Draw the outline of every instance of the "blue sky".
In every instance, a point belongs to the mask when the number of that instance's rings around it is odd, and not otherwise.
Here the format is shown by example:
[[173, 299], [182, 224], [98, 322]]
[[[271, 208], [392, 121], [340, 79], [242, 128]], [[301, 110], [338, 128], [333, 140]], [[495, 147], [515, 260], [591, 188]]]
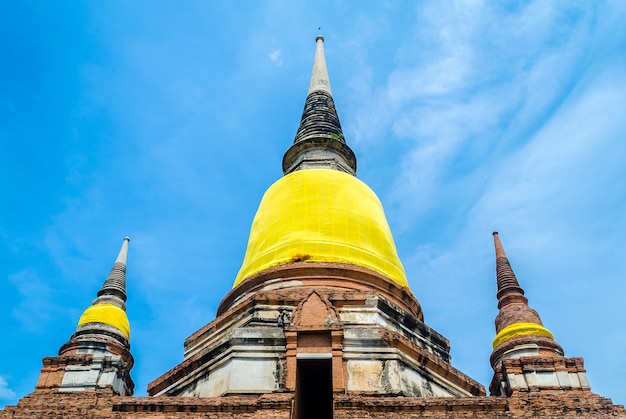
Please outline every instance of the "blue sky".
[[111, 268], [125, 234], [131, 237], [128, 266], [128, 301], [136, 394], [145, 395], [147, 384], [182, 360], [184, 338], [214, 318], [217, 305], [231, 287], [242, 260], [252, 219], [265, 189], [281, 176], [281, 158], [295, 136], [308, 86], [318, 26], [322, 28], [333, 93], [346, 138], [358, 157], [358, 176], [372, 187], [383, 203], [412, 289], [424, 309], [426, 322], [451, 340], [453, 365], [488, 387], [492, 372], [489, 363], [496, 311], [493, 230], [497, 229], [518, 278], [529, 299], [568, 356], [583, 356], [593, 391], [624, 405], [626, 369], [626, 186], [626, 3], [619, 1], [398, 1], [234, 2], [137, 0], [97, 2], [4, 1], [0, 6], [0, 171], [0, 320], [4, 334], [0, 348], [0, 405], [12, 404], [35, 388], [43, 356], [54, 356], [75, 329], [80, 314], [90, 304]]

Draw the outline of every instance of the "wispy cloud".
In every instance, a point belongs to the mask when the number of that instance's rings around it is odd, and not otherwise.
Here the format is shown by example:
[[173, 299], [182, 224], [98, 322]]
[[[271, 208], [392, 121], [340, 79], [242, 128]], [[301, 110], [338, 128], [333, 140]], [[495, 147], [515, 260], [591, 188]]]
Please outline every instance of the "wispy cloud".
[[277, 66], [282, 66], [283, 63], [282, 58], [282, 50], [280, 49], [274, 49], [276, 50], [272, 50], [269, 54], [269, 60]]
[[2, 376], [0, 374], [0, 400], [11, 401], [15, 399], [16, 397], [16, 393], [10, 388], [9, 388], [7, 380]]
[[[363, 122], [359, 128], [365, 141], [378, 141], [380, 130], [369, 127], [382, 125], [408, 147], [396, 186], [394, 201], [403, 208], [404, 222], [415, 218], [416, 213], [425, 212], [444, 197], [440, 192], [450, 178], [456, 179], [481, 170], [479, 162], [497, 155], [508, 142], [523, 143], [552, 108], [560, 103], [577, 76], [576, 62], [582, 59], [588, 26], [593, 17], [592, 10], [569, 10], [566, 22], [564, 7], [551, 3], [535, 2], [516, 10], [501, 9], [497, 6], [478, 2], [454, 2], [452, 7], [432, 1], [418, 12], [415, 25], [421, 29], [405, 40], [397, 53], [398, 65], [389, 75], [386, 85], [373, 94], [373, 108], [364, 105], [363, 112], [369, 116], [358, 118]], [[403, 199], [409, 193], [420, 196], [420, 200]]]

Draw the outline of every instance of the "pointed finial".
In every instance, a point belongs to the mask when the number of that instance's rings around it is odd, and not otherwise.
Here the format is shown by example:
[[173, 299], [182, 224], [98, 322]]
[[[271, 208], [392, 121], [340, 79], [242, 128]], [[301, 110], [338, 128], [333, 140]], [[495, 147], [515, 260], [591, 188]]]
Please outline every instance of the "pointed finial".
[[127, 235], [123, 240], [121, 248], [109, 275], [98, 293], [98, 297], [105, 295], [113, 295], [119, 297], [122, 301], [126, 301], [127, 298], [126, 293], [126, 266], [128, 250], [128, 244], [130, 239]]
[[527, 303], [527, 299], [524, 296], [524, 291], [520, 286], [507, 258], [503, 248], [497, 231], [493, 232], [496, 261], [497, 296], [499, 302], [498, 307], [500, 308], [513, 302], [518, 302]]
[[324, 38], [321, 34], [316, 37], [316, 49], [312, 74], [308, 94], [309, 94], [315, 91], [323, 91], [332, 94], [329, 79], [325, 58], [323, 45], [324, 43]]
[[499, 236], [497, 230], [492, 233], [494, 237], [495, 250], [496, 254], [496, 258], [502, 257], [506, 258], [506, 255], [503, 249], [502, 245], [500, 241]]

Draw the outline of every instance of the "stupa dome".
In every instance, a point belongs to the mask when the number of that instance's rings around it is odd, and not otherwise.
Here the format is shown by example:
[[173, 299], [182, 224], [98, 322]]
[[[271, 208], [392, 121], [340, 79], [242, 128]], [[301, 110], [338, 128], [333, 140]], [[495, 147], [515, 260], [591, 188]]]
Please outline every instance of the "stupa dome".
[[244, 261], [235, 281], [236, 286], [252, 275], [271, 267], [297, 262], [332, 262], [356, 265], [378, 272], [401, 286], [409, 288], [405, 273], [397, 254], [396, 247], [381, 204], [375, 193], [364, 183], [354, 176], [340, 171], [327, 169], [309, 169], [290, 173], [273, 184], [266, 192], [261, 202], [253, 222]]

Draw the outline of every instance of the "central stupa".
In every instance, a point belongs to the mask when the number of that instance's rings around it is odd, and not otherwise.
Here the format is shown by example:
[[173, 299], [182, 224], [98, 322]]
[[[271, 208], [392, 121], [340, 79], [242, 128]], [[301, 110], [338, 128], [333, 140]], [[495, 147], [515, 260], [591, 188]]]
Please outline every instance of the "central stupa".
[[343, 134], [332, 96], [324, 54], [323, 37], [318, 36], [311, 80], [300, 124], [293, 143], [283, 157], [284, 176], [266, 190], [253, 222], [246, 253], [232, 290], [221, 302], [216, 319], [188, 338], [185, 343], [185, 361], [149, 385], [149, 395], [207, 397], [250, 394], [287, 393], [294, 396], [296, 417], [305, 417], [303, 412], [316, 412], [312, 417], [329, 417], [333, 404], [333, 394], [356, 394], [421, 396], [473, 396], [486, 394], [482, 386], [450, 365], [449, 341], [424, 323], [421, 308], [411, 291], [380, 201], [372, 190], [356, 177], [356, 159]]

